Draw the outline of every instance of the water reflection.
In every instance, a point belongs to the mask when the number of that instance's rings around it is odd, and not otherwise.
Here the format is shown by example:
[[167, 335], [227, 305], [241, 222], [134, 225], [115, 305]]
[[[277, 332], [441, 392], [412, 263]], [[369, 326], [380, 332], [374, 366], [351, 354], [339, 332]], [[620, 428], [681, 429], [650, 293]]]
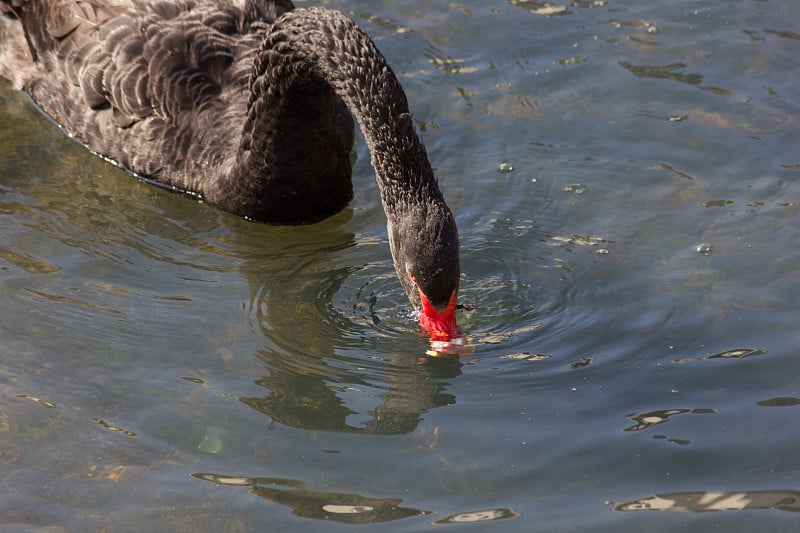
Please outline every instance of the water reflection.
[[[335, 222], [317, 225], [313, 245], [282, 244], [266, 263], [262, 252], [254, 261], [246, 261], [241, 270], [250, 285], [254, 324], [270, 343], [255, 354], [264, 362], [267, 373], [255, 382], [266, 390], [265, 395], [240, 397], [242, 402], [284, 425], [297, 428], [342, 432], [397, 434], [414, 431], [424, 411], [455, 403], [455, 397], [445, 392], [446, 381], [461, 375], [461, 363], [456, 359], [432, 361], [421, 356], [422, 338], [415, 339], [416, 324], [407, 318], [409, 306], [398, 287], [394, 271], [385, 269], [361, 287], [348, 286], [357, 267], [350, 265], [331, 269], [351, 248], [359, 237], [341, 230]], [[402, 337], [418, 340], [388, 354], [382, 343], [396, 342]], [[370, 331], [376, 354], [363, 353], [365, 331]], [[275, 248], [274, 241], [261, 246]], [[246, 248], [253, 243], [241, 243]]]
[[526, 0], [508, 0], [508, 3], [513, 6], [523, 9], [533, 14], [546, 16], [566, 14], [570, 12], [566, 6], [555, 5], [548, 1]]
[[676, 63], [660, 66], [636, 65], [626, 62], [620, 62], [621, 66], [639, 78], [649, 78], [666, 79], [694, 85], [698, 85], [703, 82], [703, 76], [699, 74], [686, 74], [675, 71], [688, 67], [682, 63]]
[[302, 517], [352, 524], [383, 522], [414, 516], [428, 515], [432, 512], [400, 506], [403, 500], [386, 498], [379, 499], [366, 497], [358, 494], [330, 492], [309, 490], [302, 481], [283, 478], [233, 476], [210, 473], [191, 473], [191, 477], [221, 485], [247, 487], [251, 493], [291, 508], [294, 515]]
[[738, 349], [733, 349], [703, 356], [698, 359], [696, 358], [682, 358], [670, 361], [674, 364], [685, 364], [697, 360], [728, 359], [740, 359], [753, 356], [762, 355], [766, 353], [767, 350], [746, 348], [742, 348]]
[[[455, 403], [455, 397], [445, 392], [445, 380], [460, 375], [461, 362], [450, 359], [438, 360], [430, 364], [416, 364], [417, 357], [405, 355], [392, 356], [392, 366], [397, 370], [387, 374], [385, 388], [378, 405], [366, 413], [360, 413], [347, 405], [344, 399], [349, 391], [356, 394], [375, 387], [373, 377], [362, 369], [335, 368], [322, 360], [312, 373], [298, 373], [293, 362], [280, 355], [263, 351], [261, 355], [270, 367], [270, 373], [255, 382], [269, 391], [262, 397], [241, 397], [242, 402], [282, 424], [297, 428], [343, 432], [385, 434], [397, 434], [411, 432], [417, 427], [423, 413], [433, 408]], [[350, 420], [359, 420], [357, 425]]]
[[709, 355], [703, 357], [703, 359], [727, 359], [734, 358], [738, 359], [755, 355], [761, 355], [766, 353], [766, 350], [754, 349], [735, 349], [722, 352], [718, 353]]
[[612, 511], [666, 511], [699, 512], [733, 510], [771, 509], [794, 512], [800, 512], [800, 491], [794, 490], [768, 490], [764, 491], [743, 491], [739, 492], [711, 491], [682, 492], [658, 494], [634, 500], [618, 503], [613, 503]]
[[489, 509], [478, 511], [464, 512], [451, 515], [437, 520], [432, 523], [436, 524], [443, 524], [466, 523], [491, 521], [518, 517], [522, 515], [509, 508], [497, 508], [495, 509]]
[[787, 407], [791, 406], [800, 405], [800, 398], [792, 397], [778, 397], [756, 402], [758, 406], [774, 407]]
[[669, 421], [672, 417], [683, 414], [710, 414], [717, 413], [718, 409], [690, 408], [681, 408], [677, 409], [668, 409], [650, 410], [631, 414], [626, 417], [635, 423], [623, 429], [626, 432], [638, 431], [650, 428], [656, 425]]

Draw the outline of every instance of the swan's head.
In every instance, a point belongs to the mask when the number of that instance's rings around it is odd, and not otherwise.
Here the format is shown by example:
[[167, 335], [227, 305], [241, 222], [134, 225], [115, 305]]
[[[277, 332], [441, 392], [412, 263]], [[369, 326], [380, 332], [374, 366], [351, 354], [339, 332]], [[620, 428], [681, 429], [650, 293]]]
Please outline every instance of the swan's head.
[[390, 220], [388, 226], [390, 247], [399, 279], [408, 297], [418, 312], [420, 323], [429, 333], [432, 341], [449, 341], [462, 335], [457, 325], [455, 314], [460, 273], [458, 232], [450, 210], [443, 204], [410, 210], [396, 220]]

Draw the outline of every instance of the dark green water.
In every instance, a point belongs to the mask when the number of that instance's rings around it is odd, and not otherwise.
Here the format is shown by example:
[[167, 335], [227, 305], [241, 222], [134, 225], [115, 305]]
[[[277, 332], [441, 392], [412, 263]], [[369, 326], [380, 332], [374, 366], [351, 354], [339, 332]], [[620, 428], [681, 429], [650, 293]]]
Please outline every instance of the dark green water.
[[0, 530], [108, 531], [352, 531], [371, 521], [398, 531], [475, 529], [462, 522], [492, 519], [492, 531], [795, 531], [800, 503], [800, 311], [800, 2], [785, 1], [434, 1], [326, 2], [355, 18], [374, 38], [404, 82], [419, 130], [459, 225], [462, 239], [462, 300], [477, 308], [459, 318], [478, 352], [459, 361], [429, 360], [392, 265], [368, 152], [360, 141], [354, 173], [356, 197], [348, 210], [317, 225], [285, 229], [251, 223], [137, 181], [71, 142], [22, 95], [0, 85]]

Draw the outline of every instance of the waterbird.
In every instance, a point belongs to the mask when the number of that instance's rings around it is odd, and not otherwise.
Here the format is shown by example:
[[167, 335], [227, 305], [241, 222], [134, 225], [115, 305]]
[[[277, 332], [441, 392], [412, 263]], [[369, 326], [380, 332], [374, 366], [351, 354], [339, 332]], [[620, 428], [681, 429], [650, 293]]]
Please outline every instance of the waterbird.
[[253, 220], [276, 224], [300, 224], [317, 222], [343, 209], [353, 197], [351, 160], [356, 118], [369, 149], [387, 224], [389, 246], [399, 281], [433, 342], [444, 343], [462, 337], [455, 318], [460, 272], [458, 232], [454, 217], [441, 192], [423, 144], [417, 135], [403, 87], [372, 39], [349, 18], [335, 10], [319, 7], [295, 8], [289, 0], [0, 0], [6, 37], [0, 44], [0, 73], [26, 94], [72, 137], [100, 155], [148, 181], [197, 197], [207, 204]]

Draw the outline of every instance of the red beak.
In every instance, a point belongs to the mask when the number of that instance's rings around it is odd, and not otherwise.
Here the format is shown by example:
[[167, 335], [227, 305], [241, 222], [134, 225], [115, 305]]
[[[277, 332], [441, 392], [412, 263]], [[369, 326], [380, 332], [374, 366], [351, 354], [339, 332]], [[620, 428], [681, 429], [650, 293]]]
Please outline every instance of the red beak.
[[419, 290], [420, 299], [421, 299], [420, 323], [430, 334], [431, 341], [448, 341], [461, 336], [461, 332], [456, 323], [455, 311], [456, 309], [456, 291], [453, 292], [447, 306], [444, 311], [440, 312], [433, 306], [425, 295]]

